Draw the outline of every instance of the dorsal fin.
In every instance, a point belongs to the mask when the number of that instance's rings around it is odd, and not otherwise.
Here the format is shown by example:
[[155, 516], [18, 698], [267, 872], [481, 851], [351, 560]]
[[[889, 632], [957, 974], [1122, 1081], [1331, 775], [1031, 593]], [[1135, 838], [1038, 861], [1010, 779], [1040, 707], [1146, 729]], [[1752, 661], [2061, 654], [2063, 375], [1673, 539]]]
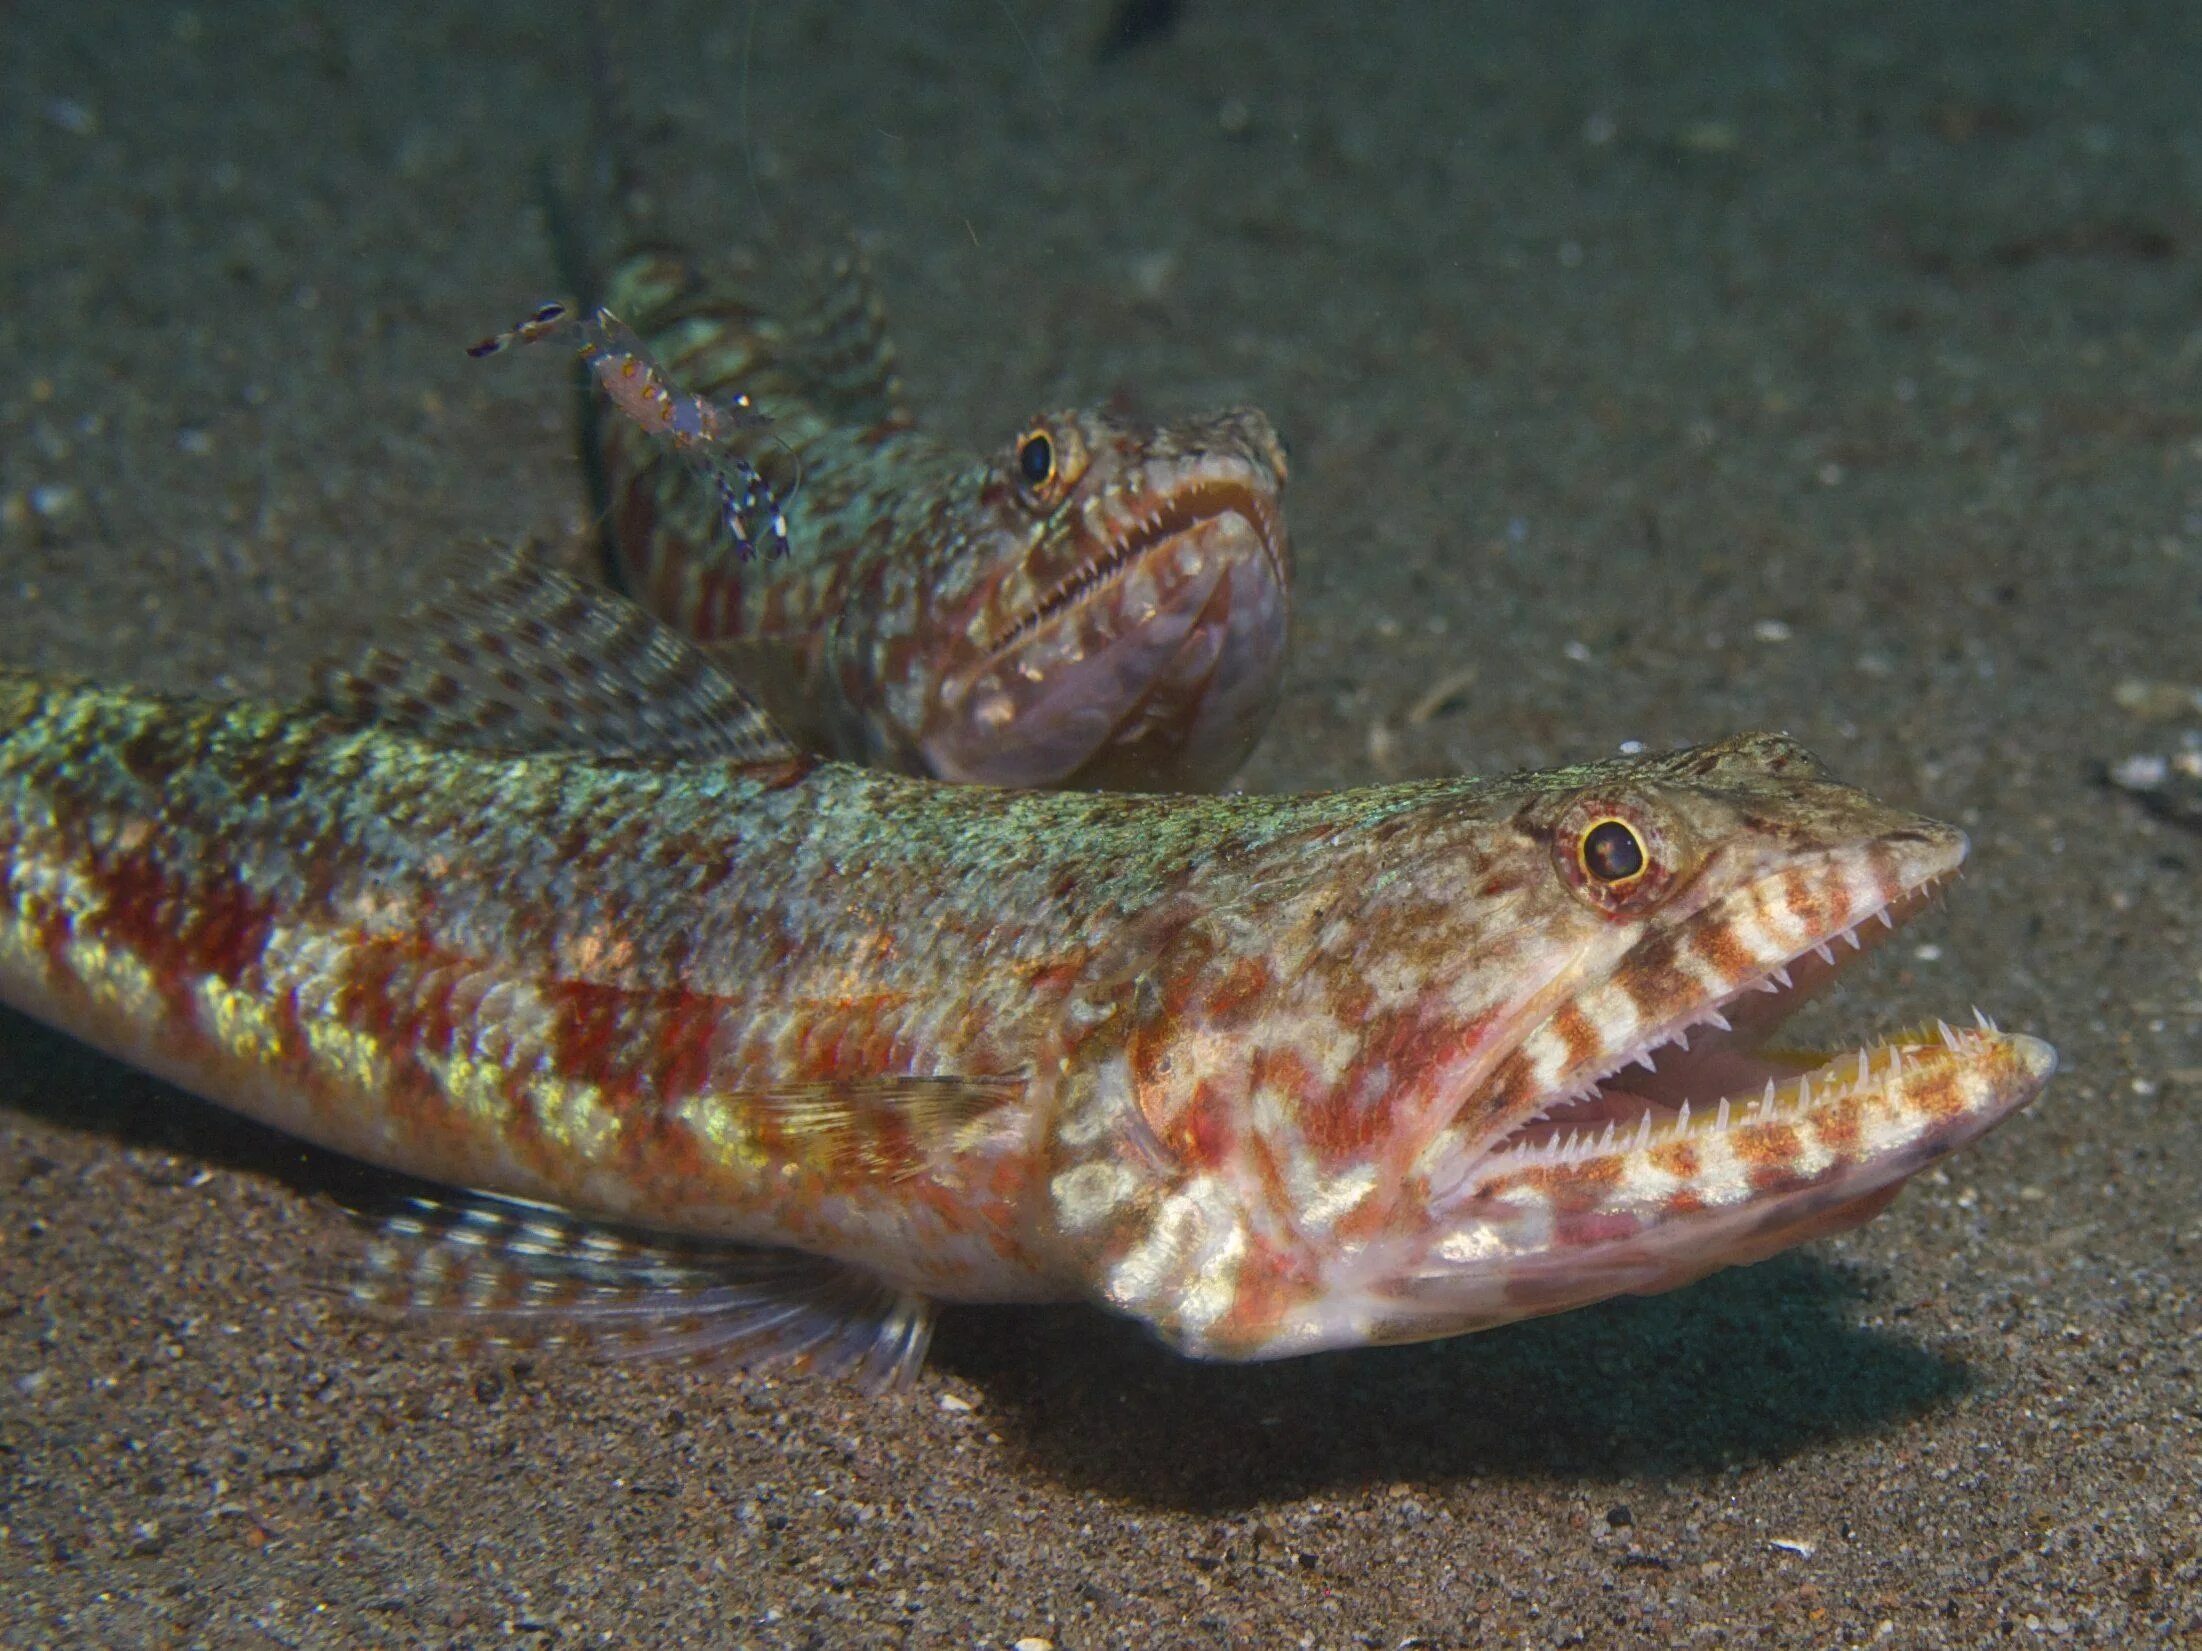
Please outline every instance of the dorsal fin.
[[649, 759], [710, 759], [765, 766], [802, 760], [758, 705], [697, 648], [616, 593], [583, 584], [549, 566], [532, 546], [514, 552], [486, 578], [422, 605], [406, 620], [403, 639], [371, 648], [353, 668], [324, 675], [320, 697], [329, 710], [355, 720], [392, 724], [436, 743], [504, 752], [565, 751]]
[[867, 257], [855, 247], [832, 261], [820, 301], [800, 320], [791, 338], [807, 388], [822, 407], [866, 425], [911, 422], [887, 326], [886, 313]]

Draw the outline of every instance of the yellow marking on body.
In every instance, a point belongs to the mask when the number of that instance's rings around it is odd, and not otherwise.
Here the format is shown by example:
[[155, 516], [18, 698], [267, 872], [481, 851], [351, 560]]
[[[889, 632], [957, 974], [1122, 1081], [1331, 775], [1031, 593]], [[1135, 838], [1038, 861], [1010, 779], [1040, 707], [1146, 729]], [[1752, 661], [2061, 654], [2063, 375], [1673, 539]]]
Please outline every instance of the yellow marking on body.
[[[770, 1171], [772, 1160], [759, 1143], [757, 1133], [735, 1108], [707, 1089], [688, 1097], [672, 1112], [672, 1121], [679, 1124], [707, 1148], [714, 1160], [723, 1168], [758, 1178]], [[793, 1174], [797, 1166], [790, 1164], [781, 1166], [784, 1174]]]
[[62, 969], [103, 1008], [149, 1024], [160, 1024], [168, 1016], [157, 972], [134, 951], [107, 943], [88, 933], [72, 937], [62, 950]]
[[511, 1117], [510, 1070], [501, 1063], [465, 1053], [442, 1058], [422, 1052], [419, 1058], [436, 1080], [447, 1100], [460, 1111], [491, 1126], [501, 1126]]
[[391, 1075], [388, 1057], [380, 1042], [370, 1034], [358, 1032], [326, 1017], [305, 1020], [306, 1042], [319, 1075], [359, 1095], [378, 1095], [386, 1089]]
[[283, 1030], [269, 1000], [258, 993], [242, 991], [211, 974], [199, 980], [195, 990], [200, 1025], [228, 1054], [241, 1061], [272, 1066], [280, 1057]]
[[532, 1080], [526, 1090], [542, 1132], [575, 1157], [587, 1160], [609, 1146], [620, 1132], [619, 1117], [602, 1103], [600, 1086], [545, 1075]]

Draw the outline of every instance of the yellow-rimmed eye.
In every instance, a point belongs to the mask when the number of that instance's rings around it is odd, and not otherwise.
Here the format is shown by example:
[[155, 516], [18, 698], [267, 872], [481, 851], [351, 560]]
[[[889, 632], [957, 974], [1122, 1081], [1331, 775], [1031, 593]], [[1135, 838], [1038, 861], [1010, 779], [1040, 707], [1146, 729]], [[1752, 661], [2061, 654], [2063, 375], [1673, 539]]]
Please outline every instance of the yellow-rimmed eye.
[[1685, 844], [1676, 842], [1660, 812], [1642, 799], [1604, 788], [1577, 796], [1556, 819], [1549, 842], [1554, 868], [1576, 895], [1600, 911], [1618, 917], [1642, 914], [1663, 901], [1692, 861]]
[[1600, 885], [1619, 888], [1642, 876], [1650, 860], [1646, 846], [1635, 828], [1619, 818], [1607, 817], [1591, 823], [1581, 834], [1577, 848], [1578, 863], [1584, 875]]
[[1057, 477], [1057, 457], [1054, 442], [1045, 430], [1035, 430], [1025, 436], [1019, 445], [1017, 459], [1019, 472], [1026, 485], [1036, 490], [1044, 488]]

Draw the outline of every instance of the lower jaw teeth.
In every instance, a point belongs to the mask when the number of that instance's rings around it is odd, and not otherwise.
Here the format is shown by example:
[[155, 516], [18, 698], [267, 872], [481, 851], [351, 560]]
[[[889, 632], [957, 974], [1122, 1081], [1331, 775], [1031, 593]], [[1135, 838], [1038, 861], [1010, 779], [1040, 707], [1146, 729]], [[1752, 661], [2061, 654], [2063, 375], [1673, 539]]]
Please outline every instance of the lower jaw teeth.
[[1691, 1134], [1720, 1134], [1736, 1128], [1796, 1122], [1811, 1114], [1901, 1081], [1909, 1070], [1906, 1062], [1932, 1055], [1964, 1053], [1967, 1041], [1990, 1033], [1958, 1030], [1937, 1021], [1933, 1030], [1908, 1034], [1821, 1061], [1809, 1070], [1786, 1079], [1768, 1078], [1761, 1093], [1684, 1100], [1677, 1104], [1646, 1100], [1632, 1116], [1591, 1122], [1572, 1130], [1561, 1120], [1541, 1125], [1501, 1151], [1561, 1159], [1589, 1157], [1671, 1142]]

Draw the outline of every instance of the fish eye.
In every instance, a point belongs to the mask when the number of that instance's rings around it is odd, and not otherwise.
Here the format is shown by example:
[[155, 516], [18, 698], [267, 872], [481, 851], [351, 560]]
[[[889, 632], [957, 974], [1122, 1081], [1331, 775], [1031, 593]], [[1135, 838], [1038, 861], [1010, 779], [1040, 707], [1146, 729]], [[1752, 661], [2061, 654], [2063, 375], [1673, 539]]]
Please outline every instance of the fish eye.
[[1585, 875], [1598, 883], [1612, 887], [1623, 885], [1642, 875], [1649, 859], [1645, 845], [1634, 828], [1619, 818], [1607, 817], [1592, 823], [1582, 832], [1578, 842], [1578, 861]]
[[1628, 795], [1602, 790], [1579, 795], [1555, 821], [1548, 843], [1555, 870], [1576, 896], [1601, 912], [1617, 917], [1641, 914], [1660, 904], [1673, 889], [1688, 857], [1687, 843], [1675, 841], [1657, 810]]
[[1025, 437], [1018, 449], [1018, 465], [1021, 476], [1027, 485], [1035, 489], [1043, 488], [1056, 478], [1057, 463], [1054, 445], [1046, 431], [1034, 431]]

